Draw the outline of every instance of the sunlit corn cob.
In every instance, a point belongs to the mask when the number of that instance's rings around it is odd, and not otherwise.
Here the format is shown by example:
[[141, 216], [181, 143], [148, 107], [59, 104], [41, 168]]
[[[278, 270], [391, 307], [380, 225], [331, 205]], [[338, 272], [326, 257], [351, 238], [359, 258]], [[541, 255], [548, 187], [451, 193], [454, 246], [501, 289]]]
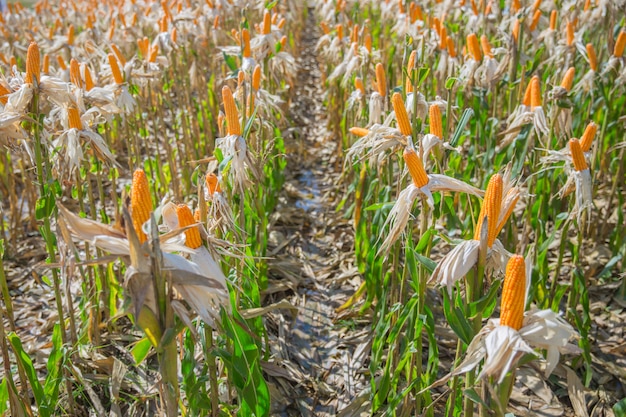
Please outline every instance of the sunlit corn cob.
[[450, 57], [455, 58], [456, 56], [456, 52], [454, 44], [454, 40], [450, 37], [447, 37], [446, 41], [447, 45], [448, 52], [450, 56]]
[[250, 34], [248, 30], [249, 29], [244, 28], [243, 30], [242, 28], [242, 37], [243, 49], [242, 54], [244, 58], [250, 58], [251, 56], [250, 41]]
[[67, 41], [68, 45], [73, 45], [74, 41], [75, 33], [75, 29], [73, 24], [70, 24], [69, 28], [68, 26], [67, 37]]
[[516, 43], [518, 41], [519, 37], [520, 23], [519, 19], [516, 18], [514, 21], [512, 29], [512, 35]]
[[418, 189], [428, 184], [429, 179], [423, 165], [422, 161], [413, 149], [405, 148], [403, 155], [406, 164], [414, 184]]
[[213, 173], [208, 173], [205, 178], [205, 182], [210, 195], [212, 196], [213, 195], [217, 192], [221, 192], [221, 188], [220, 186], [218, 176]]
[[134, 229], [138, 236], [140, 242], [142, 243], [146, 241], [147, 237], [142, 230], [142, 225], [148, 220], [153, 209], [149, 188], [148, 180], [145, 173], [142, 169], [136, 169], [133, 175], [131, 190], [131, 215]]
[[49, 70], [50, 58], [48, 54], [44, 54], [43, 59], [42, 69], [42, 73], [47, 74], [49, 73]]
[[157, 58], [159, 50], [159, 46], [158, 44], [154, 44], [151, 48], [150, 46], [150, 52], [148, 62], [156, 62], [156, 58]]
[[39, 48], [36, 42], [31, 42], [29, 46], [27, 51], [26, 66], [26, 74], [24, 80], [25, 83], [31, 84], [34, 82], [39, 82], [40, 78], [40, 73], [41, 69], [40, 62], [40, 57]]
[[530, 100], [531, 108], [533, 109], [537, 107], [541, 107], [542, 103], [541, 90], [539, 79], [538, 77], [533, 77], [532, 81], [531, 82], [531, 93]]
[[447, 31], [445, 27], [442, 27], [440, 34], [440, 40], [439, 47], [441, 50], [445, 50], [447, 47]]
[[377, 87], [378, 93], [383, 97], [387, 96], [386, 95], [386, 80], [384, 68], [382, 64], [381, 63], [377, 63], [375, 68], [376, 70], [376, 77]]
[[491, 46], [488, 39], [486, 35], [482, 35], [481, 38], [481, 45], [484, 56], [491, 58], [494, 56], [492, 52]]
[[337, 24], [336, 26], [336, 30], [337, 36], [340, 41], [342, 40], [344, 36], [343, 33], [343, 25], [341, 24]]
[[58, 55], [56, 57], [58, 65], [59, 63], [59, 68], [65, 71], [66, 70], [68, 69], [66, 64], [62, 56]]
[[70, 81], [75, 85], [80, 88], [82, 88], [82, 80], [80, 74], [80, 66], [78, 62], [75, 58], [72, 58], [70, 62]]
[[123, 78], [119, 68], [117, 60], [114, 54], [110, 53], [108, 55], [108, 59], [113, 77], [116, 84], [118, 84], [118, 85], [123, 83]]
[[491, 177], [488, 185], [479, 216], [478, 222], [474, 236], [474, 240], [480, 240], [483, 222], [485, 217], [487, 217], [488, 225], [487, 242], [488, 248], [492, 246], [497, 236], [498, 220], [501, 208], [502, 199], [503, 181], [501, 174], [496, 174]]
[[594, 48], [592, 44], [588, 43], [586, 46], [587, 54], [588, 54], [589, 62], [590, 66], [593, 71], [597, 71], [598, 64], [597, 60], [597, 56]]
[[429, 108], [430, 129], [430, 133], [438, 137], [439, 138], [443, 138], [443, 133], [442, 118], [441, 111], [438, 105], [432, 104]]
[[575, 69], [574, 67], [570, 67], [566, 72], [561, 83], [561, 87], [568, 91], [568, 92], [572, 89], [575, 73]]
[[5, 104], [7, 103], [8, 99], [7, 95], [11, 93], [10, 92], [3, 84], [0, 84], [0, 103]]
[[557, 12], [557, 10], [552, 10], [551, 14], [550, 15], [550, 26], [549, 26], [552, 31], [556, 30]]
[[353, 28], [352, 26], [351, 38], [351, 42], [353, 43], [357, 43], [358, 41], [358, 36], [359, 26], [358, 24], [354, 24]]
[[369, 32], [364, 35], [364, 45], [368, 52], [371, 53], [372, 51], [372, 38]]
[[252, 78], [252, 88], [255, 92], [256, 91], [260, 89], [261, 77], [261, 68], [259, 64], [257, 64], [254, 69], [253, 71]]
[[84, 65], [85, 85], [85, 91], [89, 91], [95, 87], [95, 84], [92, 78], [90, 70], [88, 66], [89, 65], [83, 64]]
[[263, 28], [263, 32], [262, 32], [264, 35], [268, 35], [271, 31], [271, 14], [269, 10], [265, 10], [264, 13]]
[[412, 131], [407, 112], [405, 106], [404, 102], [400, 93], [395, 92], [392, 97], [392, 102], [398, 127], [402, 134], [406, 136], [411, 135]]
[[369, 134], [369, 130], [365, 128], [359, 127], [351, 127], [349, 130], [349, 132], [359, 137], [363, 137]]
[[79, 110], [75, 107], [71, 105], [68, 109], [68, 115], [69, 127], [70, 129], [75, 128], [75, 129], [82, 130], [82, 122], [80, 118]]
[[516, 330], [520, 330], [523, 323], [525, 303], [526, 278], [525, 263], [523, 256], [519, 255], [513, 255], [509, 260], [506, 269], [505, 277], [503, 285], [501, 302], [500, 325], [510, 327]]
[[477, 37], [475, 33], [472, 33], [466, 36], [468, 50], [472, 56], [472, 58], [476, 61], [480, 61], [482, 57], [481, 54], [480, 45]]
[[566, 30], [566, 38], [567, 44], [568, 46], [572, 46], [574, 41], [574, 24], [571, 20], [567, 23]]
[[[189, 207], [185, 204], [180, 204], [176, 206], [176, 212], [178, 219], [179, 227], [185, 227], [196, 223], [193, 215]], [[191, 248], [195, 249], [201, 246], [202, 242], [201, 238], [200, 233], [197, 226], [188, 229], [184, 232], [186, 237], [185, 241], [185, 245]]]
[[541, 12], [540, 10], [536, 10], [531, 21], [529, 28], [531, 32], [535, 30], [539, 22], [541, 16]]
[[227, 121], [227, 131], [228, 135], [234, 135], [241, 136], [241, 128], [239, 120], [239, 114], [231, 89], [227, 86], [222, 87], [222, 94], [224, 106], [224, 109]]
[[587, 152], [590, 150], [597, 131], [599, 126], [594, 122], [590, 122], [586, 127], [584, 132], [580, 140], [580, 145], [583, 152]]
[[362, 95], [365, 95], [365, 90], [363, 82], [361, 78], [360, 77], [356, 77], [354, 83], [356, 89], [360, 91]]
[[327, 23], [325, 21], [321, 21], [320, 23], [320, 27], [321, 27], [324, 34], [328, 35], [330, 32], [330, 30]]
[[575, 171], [582, 171], [588, 169], [588, 166], [584, 156], [580, 142], [577, 139], [573, 138], [569, 142], [570, 151], [572, 158], [573, 163]]
[[614, 48], [613, 55], [618, 58], [620, 58], [623, 56], [625, 48], [626, 48], [626, 31], [622, 30], [619, 34], [616, 41]]

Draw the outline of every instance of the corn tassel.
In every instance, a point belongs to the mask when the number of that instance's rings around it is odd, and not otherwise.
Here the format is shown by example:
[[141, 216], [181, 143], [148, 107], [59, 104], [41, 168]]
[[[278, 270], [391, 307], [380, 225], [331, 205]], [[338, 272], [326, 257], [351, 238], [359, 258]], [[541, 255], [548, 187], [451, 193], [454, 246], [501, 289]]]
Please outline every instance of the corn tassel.
[[598, 129], [598, 125], [594, 122], [590, 122], [586, 127], [584, 132], [580, 140], [581, 148], [583, 152], [588, 152], [591, 148], [594, 139]]
[[572, 89], [575, 73], [575, 69], [574, 67], [570, 67], [566, 72], [561, 83], [561, 87], [568, 91], [568, 92]]
[[392, 97], [392, 102], [398, 127], [401, 133], [406, 136], [411, 135], [412, 131], [407, 112], [405, 106], [404, 102], [400, 93], [395, 92]]
[[144, 243], [148, 238], [142, 230], [142, 226], [150, 218], [150, 214], [153, 210], [152, 200], [150, 194], [148, 180], [145, 173], [141, 168], [134, 171], [131, 189], [131, 215], [134, 229], [138, 236], [140, 242]]
[[520, 255], [513, 255], [509, 260], [506, 269], [502, 292], [500, 319], [500, 325], [507, 326], [516, 330], [520, 330], [523, 323], [525, 303], [526, 275], [524, 258]]
[[570, 151], [572, 158], [574, 167], [576, 171], [582, 171], [588, 169], [588, 166], [583, 153], [580, 142], [577, 139], [573, 138], [569, 142]]
[[475, 61], [480, 61], [482, 57], [481, 54], [480, 45], [477, 37], [475, 33], [470, 33], [472, 34], [467, 35], [467, 46], [470, 53]]
[[[193, 215], [189, 207], [185, 204], [180, 204], [176, 206], [176, 212], [178, 219], [179, 227], [185, 227], [196, 223]], [[188, 229], [184, 232], [186, 237], [185, 241], [185, 245], [193, 249], [195, 249], [201, 246], [202, 242], [199, 230], [197, 226]]]
[[74, 128], [80, 130], [82, 130], [82, 122], [80, 118], [79, 112], [77, 108], [71, 105], [68, 109], [68, 113], [69, 127], [70, 129]]
[[27, 51], [26, 66], [26, 74], [24, 80], [25, 83], [31, 84], [34, 82], [39, 82], [40, 78], [40, 73], [41, 69], [40, 62], [40, 57], [39, 48], [36, 42], [31, 42], [29, 46]]
[[589, 62], [590, 66], [593, 71], [597, 71], [598, 62], [597, 61], [597, 56], [594, 48], [592, 44], [588, 43], [586, 46], [587, 54], [588, 54]]
[[114, 55], [115, 54], [109, 53], [108, 55], [108, 59], [111, 69], [111, 70], [115, 83], [119, 85], [123, 83], [123, 78], [119, 68], [117, 60]]
[[492, 246], [497, 236], [497, 229], [502, 200], [503, 180], [501, 174], [496, 174], [491, 177], [489, 182], [479, 216], [479, 219], [473, 240], [480, 240], [482, 226], [484, 218], [487, 217], [488, 225], [488, 239], [487, 243], [488, 247]]
[[613, 55], [618, 58], [620, 58], [623, 56], [625, 48], [626, 48], [626, 31], [622, 30], [619, 34], [616, 41], [614, 48]]
[[403, 156], [414, 184], [418, 189], [428, 184], [429, 179], [423, 165], [422, 161], [419, 157], [414, 150], [407, 147], [404, 151]]
[[443, 138], [443, 133], [442, 118], [441, 111], [438, 105], [432, 104], [429, 108], [430, 129], [430, 133], [438, 137], [439, 138]]
[[382, 97], [386, 97], [386, 80], [384, 68], [382, 64], [381, 63], [377, 63], [375, 69], [376, 69], [376, 73], [377, 89], [379, 93]]
[[224, 105], [224, 110], [226, 115], [227, 123], [227, 129], [228, 135], [234, 135], [241, 136], [241, 128], [239, 120], [239, 115], [234, 98], [233, 97], [231, 89], [227, 86], [222, 87], [222, 94]]

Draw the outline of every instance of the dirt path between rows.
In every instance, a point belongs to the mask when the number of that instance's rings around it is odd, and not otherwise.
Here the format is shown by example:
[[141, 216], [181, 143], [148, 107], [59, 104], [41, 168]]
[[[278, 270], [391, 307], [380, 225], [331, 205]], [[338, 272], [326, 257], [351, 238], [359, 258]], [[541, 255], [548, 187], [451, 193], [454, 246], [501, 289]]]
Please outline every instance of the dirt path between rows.
[[272, 392], [273, 416], [332, 416], [352, 402], [369, 385], [363, 373], [363, 360], [368, 356], [369, 324], [362, 319], [339, 320], [335, 311], [357, 290], [360, 280], [354, 261], [353, 228], [336, 209], [342, 197], [335, 139], [326, 131], [327, 115], [322, 101], [324, 97], [315, 48], [319, 36], [313, 10], [309, 9], [307, 23], [301, 43], [298, 80], [291, 110], [294, 126], [295, 138], [288, 145], [286, 180], [270, 237], [270, 252], [273, 258], [270, 262], [270, 283], [271, 300], [276, 301], [285, 297], [300, 310], [295, 317], [286, 312], [269, 314], [267, 320], [272, 339], [273, 360], [265, 368], [270, 377]]

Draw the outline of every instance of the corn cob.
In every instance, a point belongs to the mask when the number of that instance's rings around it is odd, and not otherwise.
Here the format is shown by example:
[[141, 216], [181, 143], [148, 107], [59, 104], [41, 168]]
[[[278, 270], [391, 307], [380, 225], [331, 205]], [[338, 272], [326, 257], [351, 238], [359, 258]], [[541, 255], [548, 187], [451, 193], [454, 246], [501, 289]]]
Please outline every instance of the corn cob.
[[343, 39], [343, 25], [341, 24], [337, 24], [335, 28], [336, 28], [337, 37], [341, 42]]
[[372, 51], [372, 39], [370, 34], [368, 33], [366, 33], [364, 37], [364, 45], [368, 52], [371, 53]]
[[575, 69], [574, 67], [570, 67], [566, 72], [561, 83], [561, 87], [568, 91], [568, 92], [572, 89], [575, 73]]
[[178, 28], [174, 27], [171, 32], [170, 38], [171, 36], [172, 43], [177, 44], [177, 29]]
[[278, 29], [282, 30], [286, 23], [286, 19], [285, 18], [281, 18], [279, 22], [278, 20], [277, 27]]
[[134, 229], [138, 236], [140, 242], [142, 243], [146, 241], [147, 237], [142, 230], [143, 224], [148, 220], [153, 209], [149, 188], [148, 180], [145, 173], [141, 168], [134, 171], [131, 189], [131, 215]]
[[379, 93], [382, 97], [386, 97], [386, 80], [384, 68], [382, 64], [381, 63], [377, 63], [375, 68], [376, 72], [377, 89]]
[[156, 59], [158, 55], [159, 50], [159, 46], [158, 44], [154, 44], [151, 48], [150, 46], [149, 62], [156, 62]]
[[429, 107], [430, 129], [430, 133], [438, 137], [439, 138], [443, 138], [443, 133], [442, 118], [441, 111], [438, 105], [433, 104]]
[[48, 54], [44, 54], [43, 59], [42, 69], [42, 73], [47, 74], [49, 73], [49, 68], [50, 58]]
[[406, 136], [411, 135], [412, 131], [407, 112], [405, 106], [404, 102], [400, 93], [395, 92], [392, 97], [392, 102], [398, 127], [401, 133]]
[[250, 41], [250, 34], [248, 30], [249, 29], [244, 28], [243, 30], [242, 28], [242, 37], [243, 49], [242, 54], [244, 58], [250, 58], [251, 56]]
[[531, 21], [530, 27], [529, 28], [531, 32], [535, 30], [539, 22], [541, 16], [541, 12], [540, 10], [536, 10]]
[[557, 11], [558, 10], [552, 10], [550, 17], [550, 30], [554, 31], [556, 29]]
[[271, 31], [271, 14], [269, 10], [265, 10], [264, 14], [263, 27], [263, 32], [261, 32], [265, 35], [268, 35]]
[[[26, 66], [26, 74], [24, 80], [25, 83], [31, 84], [34, 82], [39, 82], [40, 78], [40, 73], [41, 69], [40, 62], [40, 57], [39, 48], [36, 42], [31, 42], [29, 46], [27, 51]], [[13, 67], [13, 64], [10, 66]]]
[[480, 240], [483, 222], [484, 218], [487, 217], [488, 224], [487, 243], [488, 247], [492, 246], [497, 236], [496, 231], [497, 233], [498, 220], [501, 207], [502, 199], [503, 180], [501, 174], [496, 174], [491, 177], [489, 182], [479, 216], [479, 219], [473, 240]]
[[541, 91], [539, 79], [536, 75], [531, 82], [531, 109], [533, 109], [537, 107], [541, 107], [542, 104]]
[[109, 53], [108, 55], [108, 59], [111, 69], [111, 70], [115, 83], [119, 85], [123, 83], [123, 78], [119, 68], [117, 60], [114, 55], [115, 54]]
[[486, 35], [482, 35], [481, 38], [481, 45], [484, 56], [491, 58], [494, 56], [492, 52], [491, 46]]
[[583, 153], [580, 143], [577, 139], [573, 138], [569, 142], [570, 151], [572, 158], [575, 171], [582, 171], [588, 169], [588, 166]]
[[588, 54], [589, 62], [590, 66], [593, 71], [597, 71], [598, 66], [597, 57], [595, 50], [592, 44], [588, 43], [586, 46], [587, 54]]
[[286, 46], [287, 40], [287, 36], [285, 35], [283, 35], [280, 40], [281, 48], [281, 50], [284, 50]]
[[320, 24], [320, 28], [321, 26], [322, 30], [326, 35], [330, 33], [330, 30], [326, 22], [325, 21], [321, 21]]
[[403, 156], [414, 184], [418, 189], [428, 184], [429, 179], [423, 165], [422, 161], [419, 157], [414, 150], [407, 147], [404, 151]]
[[567, 44], [568, 46], [572, 46], [574, 41], [574, 25], [573, 21], [571, 21], [567, 23], [566, 30], [566, 36]]
[[59, 65], [60, 69], [65, 70], [67, 70], [68, 69], [66, 64], [62, 56], [58, 55], [55, 57], [57, 58], [57, 62]]
[[442, 27], [440, 34], [440, 42], [439, 47], [441, 50], [445, 50], [447, 47], [447, 31], [445, 27]]
[[448, 52], [450, 56], [450, 57], [455, 58], [456, 56], [456, 52], [453, 39], [451, 37], [447, 37], [446, 41], [447, 45]]
[[470, 53], [475, 61], [480, 61], [482, 57], [481, 55], [480, 46], [478, 39], [475, 33], [470, 33], [472, 34], [467, 35], [467, 46]]
[[261, 78], [261, 68], [259, 64], [257, 64], [254, 69], [253, 71], [252, 78], [252, 89], [255, 91], [259, 90], [260, 86]]
[[520, 330], [522, 326], [524, 317], [526, 278], [525, 264], [523, 256], [517, 255], [513, 255], [509, 260], [506, 269], [502, 292], [500, 319], [500, 325], [510, 327], [516, 330]]
[[619, 34], [615, 43], [613, 55], [618, 58], [620, 58], [623, 56], [625, 48], [626, 48], [626, 31], [622, 30]]
[[80, 118], [79, 112], [77, 108], [71, 105], [68, 109], [68, 113], [69, 127], [70, 129], [75, 128], [75, 129], [82, 130], [82, 122]]
[[67, 41], [68, 45], [73, 45], [74, 41], [74, 39], [75, 29], [73, 24], [70, 24], [69, 28], [68, 26], [67, 37]]
[[70, 81], [75, 85], [80, 88], [82, 88], [82, 80], [80, 74], [80, 66], [78, 62], [75, 58], [72, 58], [70, 62]]
[[94, 88], [95, 84], [92, 78], [91, 73], [88, 66], [86, 64], [82, 64], [84, 65], [85, 83], [85, 91], [89, 91]]
[[349, 130], [349, 132], [359, 137], [363, 137], [369, 134], [369, 130], [365, 128], [359, 127], [351, 127]]
[[214, 195], [214, 193], [219, 192], [221, 192], [221, 186], [220, 186], [218, 177], [214, 174], [212, 173], [208, 173], [205, 178], [205, 182], [208, 189], [210, 196]]
[[365, 95], [365, 90], [363, 82], [361, 78], [360, 77], [356, 77], [355, 80], [355, 88], [360, 91], [362, 95]]
[[224, 105], [224, 109], [227, 121], [227, 131], [228, 135], [234, 135], [241, 136], [241, 128], [239, 120], [239, 115], [234, 98], [233, 97], [231, 89], [227, 86], [222, 87], [222, 94]]
[[517, 43], [519, 37], [520, 23], [519, 19], [516, 18], [513, 25], [512, 31], [512, 35], [516, 43]]
[[354, 24], [352, 28], [351, 37], [351, 42], [353, 43], [357, 43], [358, 41], [358, 36], [359, 26], [358, 24]]
[[[193, 215], [190, 209], [187, 205], [183, 204], [176, 205], [176, 212], [178, 219], [179, 227], [185, 227], [196, 223]], [[188, 229], [184, 232], [186, 237], [185, 244], [187, 246], [194, 249], [198, 248], [202, 243], [201, 237], [197, 226]]]
[[6, 88], [3, 84], [0, 84], [0, 103], [5, 104], [7, 103], [8, 99], [7, 95], [10, 94], [10, 90]]
[[112, 43], [111, 45], [111, 49], [122, 66], [125, 66], [126, 64], [126, 60], [120, 50], [117, 45]]
[[594, 122], [590, 122], [586, 127], [584, 132], [580, 140], [580, 145], [583, 152], [587, 152], [590, 150], [597, 131], [599, 126]]

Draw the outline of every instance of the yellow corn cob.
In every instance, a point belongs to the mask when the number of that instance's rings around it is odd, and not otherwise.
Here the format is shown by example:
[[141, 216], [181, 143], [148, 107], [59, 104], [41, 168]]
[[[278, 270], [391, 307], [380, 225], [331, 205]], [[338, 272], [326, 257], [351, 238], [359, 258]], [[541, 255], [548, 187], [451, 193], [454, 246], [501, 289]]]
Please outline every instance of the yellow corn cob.
[[438, 105], [433, 104], [429, 107], [430, 129], [430, 133], [438, 137], [439, 138], [443, 138], [443, 133], [442, 118], [441, 111]]
[[586, 0], [585, 3], [583, 11], [584, 9], [584, 11], [588, 11], [591, 5], [591, 1], [590, 0]]
[[85, 91], [89, 91], [94, 88], [95, 84], [92, 78], [91, 73], [88, 66], [86, 64], [82, 64], [84, 65], [85, 85]]
[[441, 50], [445, 50], [447, 47], [447, 31], [445, 27], [442, 27], [440, 34], [440, 42], [439, 47]]
[[49, 73], [49, 68], [50, 58], [48, 54], [44, 54], [43, 59], [42, 69], [42, 73], [47, 74]]
[[619, 34], [616, 41], [613, 54], [615, 57], [620, 58], [623, 56], [625, 48], [626, 48], [626, 31], [622, 30]]
[[285, 49], [287, 41], [287, 36], [285, 35], [283, 35], [280, 40], [281, 46], [281, 50]]
[[217, 192], [221, 192], [221, 188], [220, 186], [218, 177], [213, 173], [208, 173], [205, 178], [205, 182], [210, 195], [212, 196], [213, 195]]
[[376, 73], [377, 89], [379, 93], [382, 97], [386, 97], [386, 80], [384, 68], [382, 64], [381, 63], [377, 63], [375, 69], [376, 67]]
[[506, 269], [502, 292], [500, 319], [500, 325], [510, 327], [516, 330], [520, 330], [523, 323], [525, 303], [526, 275], [524, 258], [520, 255], [513, 255], [509, 260]]
[[567, 23], [566, 30], [566, 36], [567, 44], [568, 46], [572, 46], [574, 41], [574, 23], [571, 21]]
[[512, 31], [512, 35], [516, 43], [518, 41], [519, 35], [520, 25], [520, 21], [516, 18], [513, 25]]
[[158, 55], [159, 50], [159, 46], [158, 44], [154, 44], [150, 49], [149, 62], [156, 62], [156, 59]]
[[62, 70], [66, 70], [68, 69], [66, 64], [62, 56], [58, 55], [55, 57], [57, 58], [57, 62]]
[[360, 77], [356, 77], [355, 80], [355, 88], [360, 91], [362, 95], [365, 95], [365, 90], [363, 82], [361, 78]]
[[539, 10], [540, 6], [541, 6], [542, 0], [536, 0], [533, 6], [533, 10], [535, 10], [535, 11]]
[[116, 44], [111, 44], [111, 49], [122, 66], [125, 66], [126, 64], [126, 60], [120, 50]]
[[264, 35], [268, 35], [271, 31], [271, 13], [269, 10], [265, 10], [264, 14], [263, 27], [263, 33]]
[[562, 89], [563, 88], [569, 92], [572, 88], [575, 74], [575, 69], [574, 67], [570, 67], [566, 72], [564, 76], [561, 85]]
[[159, 29], [161, 33], [164, 33], [168, 31], [168, 22], [165, 16], [163, 16], [163, 17], [159, 22]]
[[241, 136], [241, 129], [239, 119], [239, 115], [234, 98], [233, 97], [231, 89], [227, 86], [222, 87], [222, 94], [224, 105], [224, 110], [226, 115], [227, 123], [227, 129], [228, 135], [234, 135]]
[[325, 35], [330, 33], [330, 30], [326, 22], [325, 21], [321, 21], [320, 23], [320, 27], [321, 27]]
[[552, 10], [550, 17], [550, 30], [554, 31], [556, 29], [557, 11], [558, 10]]
[[[27, 51], [26, 66], [26, 74], [24, 80], [25, 83], [31, 84], [34, 82], [39, 82], [40, 78], [40, 73], [41, 69], [40, 62], [40, 57], [39, 48], [36, 42], [31, 42], [29, 46]], [[11, 67], [14, 65], [12, 63]]]
[[541, 91], [539, 79], [536, 75], [532, 80], [531, 83], [531, 94], [530, 99], [531, 103], [531, 108], [533, 109], [537, 107], [541, 107], [542, 104]]
[[70, 81], [75, 85], [80, 88], [82, 88], [82, 80], [80, 74], [80, 66], [78, 62], [75, 58], [72, 58], [70, 62]]
[[110, 42], [113, 38], [115, 33], [115, 26], [114, 22], [115, 21], [111, 22], [111, 26], [109, 30], [107, 36], [107, 38]]
[[141, 54], [144, 59], [147, 58], [149, 51], [149, 43], [148, 39], [145, 37], [142, 39], [138, 39], [137, 42], [138, 48]]
[[73, 106], [72, 106], [68, 108], [68, 113], [69, 127], [70, 129], [74, 128], [80, 130], [82, 130], [82, 122], [80, 118], [79, 112], [77, 108]]
[[371, 53], [372, 51], [372, 39], [370, 34], [368, 32], [364, 37], [364, 45], [368, 52]]
[[572, 158], [574, 167], [576, 171], [582, 171], [589, 168], [584, 156], [580, 142], [577, 139], [573, 138], [569, 142], [570, 151]]
[[257, 64], [254, 69], [253, 71], [252, 78], [252, 89], [255, 91], [259, 90], [260, 86], [261, 78], [261, 68], [259, 64]]
[[357, 136], [362, 137], [367, 136], [365, 135], [369, 134], [369, 130], [365, 128], [359, 127], [351, 127], [349, 130], [349, 132]]
[[359, 26], [358, 24], [354, 24], [352, 28], [351, 38], [351, 42], [353, 43], [357, 43], [358, 41], [358, 36]]
[[491, 177], [489, 182], [481, 209], [477, 226], [474, 237], [474, 240], [480, 240], [483, 222], [485, 217], [487, 217], [488, 225], [487, 242], [488, 248], [492, 246], [497, 236], [497, 230], [499, 214], [501, 207], [502, 198], [503, 180], [501, 174], [496, 174]]
[[405, 14], [405, 10], [403, 2], [403, 0], [399, 0], [397, 1], [399, 9], [399, 14]]
[[475, 0], [470, 0], [470, 3], [472, 10], [473, 13], [476, 17], [479, 13], [477, 6], [475, 2]]
[[404, 102], [400, 93], [395, 92], [392, 97], [392, 102], [398, 127], [401, 133], [406, 136], [411, 135], [412, 130]]
[[593, 71], [597, 71], [597, 64], [598, 66], [597, 60], [597, 56], [594, 48], [592, 44], [589, 42], [586, 46], [586, 48], [589, 60], [590, 66]]
[[407, 72], [410, 76], [412, 70], [414, 69], [416, 60], [417, 52], [416, 50], [413, 50], [409, 56], [407, 63]]
[[177, 42], [177, 29], [178, 28], [174, 27], [171, 32], [171, 39], [174, 44], [178, 43]]
[[338, 39], [341, 40], [343, 39], [343, 25], [341, 24], [337, 24], [336, 27], [336, 31]]
[[244, 28], [243, 30], [242, 28], [242, 36], [243, 50], [242, 54], [244, 58], [250, 58], [251, 56], [250, 41], [250, 34], [248, 30], [249, 29]]
[[67, 41], [68, 45], [73, 45], [74, 41], [74, 39], [75, 29], [73, 24], [70, 24], [70, 25], [67, 32]]
[[513, 188], [508, 191], [507, 196], [502, 200], [504, 201], [509, 194], [513, 193], [517, 193], [517, 195], [511, 203], [507, 210], [501, 218], [500, 222], [498, 223], [496, 232], [496, 236], [498, 236], [500, 232], [513, 212], [516, 204], [519, 199], [519, 191], [515, 188]]
[[218, 15], [216, 15], [214, 20], [213, 27], [214, 29], [218, 29], [219, 27], [220, 16]]
[[586, 127], [584, 132], [580, 140], [581, 148], [583, 152], [587, 152], [590, 150], [597, 131], [599, 126], [594, 122], [590, 122]]
[[493, 59], [493, 55], [492, 51], [491, 46], [486, 35], [482, 35], [481, 38], [481, 45], [484, 56], [486, 56]]
[[141, 243], [146, 241], [147, 237], [141, 228], [144, 223], [148, 220], [153, 209], [149, 188], [148, 180], [145, 173], [141, 168], [134, 171], [131, 189], [131, 215], [134, 229], [138, 236]]
[[281, 18], [277, 25], [278, 30], [279, 29], [283, 29], [284, 25], [286, 24], [286, 20], [285, 18]]
[[272, 17], [271, 22], [273, 25], [277, 24], [279, 16], [278, 12], [277, 14], [276, 12]]
[[123, 83], [123, 78], [119, 68], [117, 60], [114, 55], [115, 54], [109, 53], [108, 55], [108, 59], [111, 69], [111, 70], [115, 83], [119, 85]]
[[3, 84], [0, 84], [0, 103], [5, 104], [7, 103], [8, 99], [7, 95], [10, 94], [10, 90], [6, 88]]
[[447, 40], [446, 38], [448, 52], [450, 56], [450, 57], [455, 58], [456, 56], [456, 52], [453, 39], [451, 37], [447, 37]]
[[403, 157], [407, 166], [412, 179], [415, 186], [420, 188], [428, 184], [429, 179], [425, 170], [422, 162], [420, 158], [413, 149], [405, 148], [403, 155]]
[[[180, 204], [176, 206], [176, 211], [178, 219], [179, 227], [185, 227], [196, 223], [193, 214], [188, 206], [184, 204]], [[184, 232], [186, 237], [185, 244], [187, 246], [194, 249], [199, 247], [202, 243], [201, 237], [199, 232], [198, 227], [192, 227]]]
[[405, 83], [405, 89], [407, 94], [409, 93], [413, 93], [413, 85], [410, 78], [407, 77]]
[[481, 56], [480, 45], [477, 37], [476, 34], [472, 33], [468, 35], [466, 39], [467, 43], [467, 47], [474, 60], [479, 61], [481, 60]]
[[541, 16], [541, 12], [540, 10], [536, 10], [531, 21], [530, 27], [529, 28], [531, 32], [535, 30], [539, 22]]

